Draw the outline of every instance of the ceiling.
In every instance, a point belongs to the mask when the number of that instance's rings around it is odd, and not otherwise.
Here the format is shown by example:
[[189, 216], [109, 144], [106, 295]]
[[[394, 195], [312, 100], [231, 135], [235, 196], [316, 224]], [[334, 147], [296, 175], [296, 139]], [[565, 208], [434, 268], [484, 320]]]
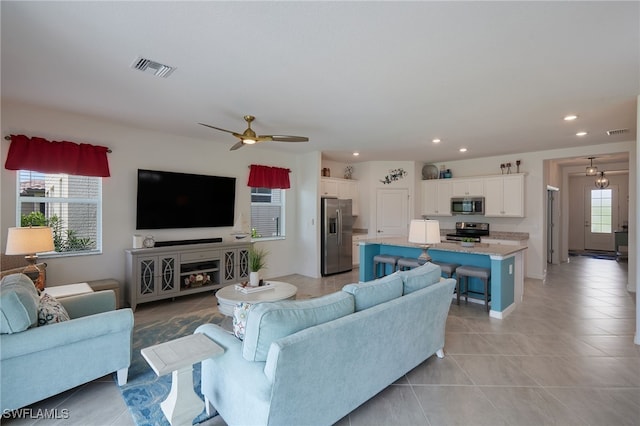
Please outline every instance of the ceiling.
[[[96, 116], [139, 127], [200, 139], [231, 147], [236, 141], [232, 135], [196, 124], [202, 122], [241, 133], [247, 127], [241, 116], [251, 114], [257, 117], [252, 127], [259, 134], [283, 134], [309, 136], [309, 143], [267, 142], [259, 147], [298, 153], [322, 150], [324, 158], [335, 161], [408, 160], [432, 162], [636, 140], [636, 103], [640, 88], [640, 2], [126, 2], [1, 2], [1, 89], [3, 98]], [[167, 79], [133, 69], [131, 65], [139, 56], [177, 68]], [[607, 136], [607, 130], [629, 129], [621, 135]], [[577, 113], [578, 119], [567, 123], [563, 116]], [[241, 155], [249, 146], [229, 155]], [[583, 129], [587, 136], [574, 135]], [[362, 153], [356, 160], [353, 150]]]

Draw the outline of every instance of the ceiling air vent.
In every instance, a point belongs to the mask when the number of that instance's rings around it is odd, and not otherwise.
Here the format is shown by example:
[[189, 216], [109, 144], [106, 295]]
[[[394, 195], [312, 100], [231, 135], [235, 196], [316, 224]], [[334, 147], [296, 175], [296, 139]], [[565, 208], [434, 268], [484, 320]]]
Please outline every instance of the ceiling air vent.
[[614, 136], [624, 134], [629, 132], [629, 129], [617, 129], [613, 130], [610, 130], [605, 133], [610, 136]]
[[147, 59], [139, 57], [132, 63], [131, 68], [135, 69], [161, 77], [166, 78], [177, 68], [166, 65]]

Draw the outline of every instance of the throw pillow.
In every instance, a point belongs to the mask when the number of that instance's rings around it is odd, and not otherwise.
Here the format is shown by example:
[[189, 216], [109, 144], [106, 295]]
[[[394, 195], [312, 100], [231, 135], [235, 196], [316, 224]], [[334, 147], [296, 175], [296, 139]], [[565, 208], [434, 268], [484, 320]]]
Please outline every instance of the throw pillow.
[[26, 275], [19, 273], [5, 276], [0, 282], [0, 333], [9, 334], [23, 331], [37, 324], [38, 318], [37, 308], [39, 299], [37, 290], [34, 284]]
[[238, 339], [243, 340], [245, 334], [246, 322], [250, 307], [253, 305], [249, 303], [241, 302], [234, 307], [233, 316], [233, 333]]
[[40, 299], [40, 302], [38, 306], [38, 326], [41, 326], [71, 320], [66, 310], [58, 300], [48, 294], [44, 293]]

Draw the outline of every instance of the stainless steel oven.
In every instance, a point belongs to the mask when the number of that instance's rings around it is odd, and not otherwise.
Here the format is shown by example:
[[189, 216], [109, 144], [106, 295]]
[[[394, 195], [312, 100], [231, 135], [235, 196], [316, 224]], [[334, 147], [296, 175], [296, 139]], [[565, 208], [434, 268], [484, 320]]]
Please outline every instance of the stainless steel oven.
[[484, 215], [484, 205], [485, 201], [484, 197], [451, 197], [451, 213], [454, 215]]

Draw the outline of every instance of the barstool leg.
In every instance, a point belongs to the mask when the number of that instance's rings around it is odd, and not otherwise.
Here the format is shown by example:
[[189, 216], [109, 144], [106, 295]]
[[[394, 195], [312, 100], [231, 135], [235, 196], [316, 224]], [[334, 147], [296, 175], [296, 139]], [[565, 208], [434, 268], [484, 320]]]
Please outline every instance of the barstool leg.
[[487, 312], [489, 312], [488, 297], [488, 279], [484, 279], [484, 290], [485, 304]]
[[458, 277], [458, 279], [456, 282], [456, 291], [457, 301], [457, 305], [460, 305], [460, 300], [461, 282], [460, 277]]

